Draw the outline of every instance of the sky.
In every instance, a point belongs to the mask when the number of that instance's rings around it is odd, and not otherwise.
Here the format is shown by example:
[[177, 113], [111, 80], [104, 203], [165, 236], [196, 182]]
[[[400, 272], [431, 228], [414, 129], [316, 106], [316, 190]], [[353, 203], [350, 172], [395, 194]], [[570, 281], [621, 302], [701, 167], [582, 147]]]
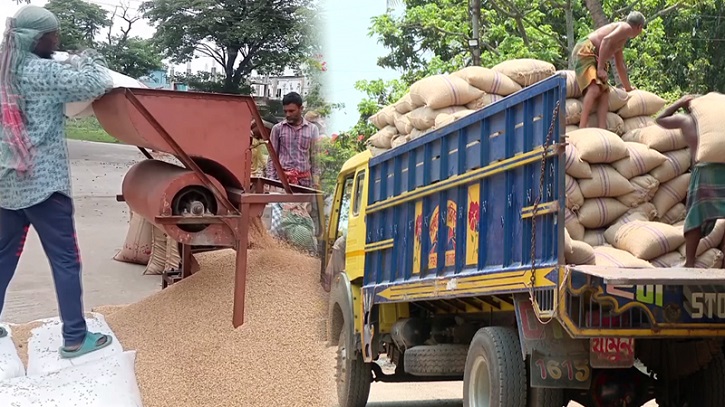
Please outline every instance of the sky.
[[384, 69], [377, 66], [377, 58], [386, 54], [386, 49], [374, 38], [368, 36], [371, 18], [386, 13], [386, 0], [355, 1], [351, 0], [327, 0], [325, 7], [325, 42], [323, 46], [325, 50], [324, 58], [327, 63], [328, 73], [325, 83], [327, 100], [334, 103], [344, 103], [345, 108], [334, 112], [327, 122], [327, 127], [332, 134], [347, 130], [358, 121], [357, 105], [365, 95], [353, 88], [357, 80], [394, 79], [400, 76], [398, 72], [390, 69]]
[[[400, 76], [396, 71], [377, 67], [377, 57], [385, 55], [386, 50], [376, 39], [368, 36], [371, 17], [386, 13], [386, 0], [359, 1], [347, 0], [325, 0], [324, 25], [324, 59], [327, 63], [325, 90], [328, 101], [335, 103], [343, 103], [345, 108], [334, 112], [327, 122], [328, 131], [332, 134], [347, 130], [358, 121], [357, 105], [365, 94], [354, 89], [356, 80], [393, 79]], [[0, 32], [4, 32], [6, 18], [12, 16], [23, 5], [16, 5], [13, 0], [0, 0]], [[133, 25], [131, 34], [145, 38], [151, 37], [154, 31], [147, 21], [141, 20]], [[215, 63], [210, 57], [202, 57], [192, 61], [192, 71], [209, 70]], [[84, 0], [98, 5], [111, 12], [116, 6], [121, 4], [121, 0]], [[129, 5], [132, 12], [136, 12], [142, 0], [123, 0], [124, 4]], [[42, 6], [46, 4], [47, 0], [32, 0], [31, 4]], [[177, 72], [185, 70], [185, 64], [175, 66]], [[105, 36], [107, 32], [99, 34]]]

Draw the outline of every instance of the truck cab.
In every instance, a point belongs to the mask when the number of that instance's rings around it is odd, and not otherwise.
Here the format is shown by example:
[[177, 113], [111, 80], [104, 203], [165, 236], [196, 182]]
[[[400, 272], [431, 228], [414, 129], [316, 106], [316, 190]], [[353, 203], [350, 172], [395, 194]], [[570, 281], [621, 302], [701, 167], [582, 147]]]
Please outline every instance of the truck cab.
[[572, 400], [591, 407], [638, 406], [656, 398], [660, 407], [725, 406], [725, 358], [722, 347], [725, 336], [725, 311], [718, 315], [720, 293], [725, 293], [725, 270], [629, 269], [567, 265], [564, 259], [565, 77], [556, 75], [377, 157], [365, 150], [348, 160], [339, 173], [326, 239], [328, 257], [348, 218], [344, 266], [332, 273], [328, 327], [329, 341], [337, 347], [337, 390], [340, 407], [366, 406], [371, 382], [462, 381], [464, 406], [562, 407]]

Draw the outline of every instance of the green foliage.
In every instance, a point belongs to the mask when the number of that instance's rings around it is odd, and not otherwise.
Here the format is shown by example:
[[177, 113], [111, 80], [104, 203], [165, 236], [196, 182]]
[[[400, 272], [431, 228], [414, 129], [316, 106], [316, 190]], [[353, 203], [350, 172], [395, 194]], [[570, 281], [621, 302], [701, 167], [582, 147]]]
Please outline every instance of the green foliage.
[[[655, 92], [671, 100], [684, 92], [702, 92], [722, 89], [725, 85], [725, 77], [717, 72], [725, 61], [725, 48], [718, 47], [720, 39], [725, 38], [725, 24], [720, 23], [725, 11], [722, 1], [708, 0], [679, 1], [675, 0], [641, 0], [634, 3], [630, 0], [595, 1], [553, 0], [488, 0], [481, 13], [482, 66], [492, 66], [502, 61], [515, 58], [536, 58], [554, 63], [558, 69], [567, 69], [570, 53], [576, 41], [589, 33], [594, 27], [592, 16], [596, 5], [603, 9], [605, 21], [621, 20], [635, 8], [647, 16], [650, 23], [641, 36], [632, 40], [626, 49], [625, 54], [632, 83], [639, 88]], [[390, 51], [377, 62], [380, 66], [399, 70], [403, 81], [408, 84], [431, 74], [456, 70], [470, 64], [470, 53], [466, 40], [472, 36], [467, 0], [404, 0], [406, 10], [400, 18], [389, 14], [373, 17], [370, 33]]]
[[[117, 7], [111, 15], [98, 5], [79, 0], [50, 0], [45, 7], [57, 16], [61, 24], [61, 51], [75, 52], [87, 48], [96, 48], [105, 56], [110, 69], [134, 78], [138, 78], [146, 75], [155, 70], [164, 68], [161, 57], [150, 40], [130, 36], [131, 26], [141, 18], [135, 16], [131, 16], [127, 7]], [[111, 31], [115, 17], [123, 20], [126, 24], [121, 30], [121, 34], [113, 36]], [[95, 40], [104, 29], [108, 32], [105, 42]]]
[[322, 137], [318, 143], [318, 161], [321, 171], [321, 186], [326, 197], [334, 194], [338, 174], [343, 164], [351, 157], [360, 151], [364, 148], [364, 144], [363, 138], [346, 135], [334, 135], [330, 138]]
[[87, 117], [89, 118], [73, 119], [68, 119], [66, 123], [66, 135], [68, 139], [71, 139], [87, 141], [113, 143], [120, 143], [120, 141], [107, 134], [95, 117]]
[[221, 67], [224, 75], [223, 88], [226, 93], [237, 93], [244, 80], [255, 70], [261, 74], [280, 74], [285, 68], [298, 66], [311, 49], [305, 18], [313, 12], [308, 9], [312, 7], [307, 0], [267, 1], [263, 0], [152, 0], [143, 4], [144, 15], [158, 28], [153, 38], [166, 57], [177, 63], [189, 61], [197, 55], [203, 55], [213, 58]]

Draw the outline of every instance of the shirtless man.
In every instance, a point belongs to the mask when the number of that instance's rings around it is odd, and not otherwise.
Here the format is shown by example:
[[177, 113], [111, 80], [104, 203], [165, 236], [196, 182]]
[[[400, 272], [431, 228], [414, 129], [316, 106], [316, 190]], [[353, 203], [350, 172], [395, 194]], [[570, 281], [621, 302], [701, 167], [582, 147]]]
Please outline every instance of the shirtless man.
[[[697, 248], [701, 239], [708, 236], [713, 230], [717, 220], [725, 218], [725, 164], [713, 163], [695, 163], [699, 140], [699, 134], [696, 119], [690, 111], [690, 102], [698, 97], [691, 95], [686, 95], [670, 106], [656, 118], [656, 123], [660, 126], [667, 129], [680, 129], [690, 149], [693, 164], [687, 198], [687, 212], [685, 220], [684, 231], [686, 250], [686, 258], [685, 267], [695, 267], [696, 262]], [[674, 114], [681, 109], [685, 112], [680, 114]]]
[[588, 127], [589, 117], [596, 102], [597, 104], [597, 122], [600, 128], [606, 129], [606, 118], [608, 111], [608, 94], [609, 90], [608, 77], [608, 61], [614, 58], [619, 76], [624, 88], [628, 92], [634, 89], [630, 84], [623, 54], [623, 48], [628, 40], [640, 34], [645, 24], [645, 17], [639, 12], [633, 11], [627, 17], [625, 21], [608, 24], [598, 29], [577, 43], [573, 50], [572, 55], [575, 65], [577, 83], [584, 95], [583, 107], [579, 127], [584, 128]]

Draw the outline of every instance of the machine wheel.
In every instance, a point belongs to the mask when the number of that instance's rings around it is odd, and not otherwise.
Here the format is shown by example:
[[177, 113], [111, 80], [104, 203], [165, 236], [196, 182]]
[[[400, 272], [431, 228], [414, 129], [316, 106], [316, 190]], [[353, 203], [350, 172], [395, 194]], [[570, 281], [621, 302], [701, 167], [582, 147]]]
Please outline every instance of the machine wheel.
[[465, 345], [443, 344], [439, 345], [426, 345], [416, 346], [406, 350], [403, 355], [404, 359], [405, 372], [412, 375], [421, 376], [459, 376], [463, 374], [465, 368], [468, 349]]
[[352, 339], [349, 334], [349, 327], [346, 322], [342, 328], [338, 343], [337, 356], [337, 390], [339, 407], [364, 407], [367, 403], [369, 395], [372, 378], [372, 372], [369, 364], [364, 363], [362, 354], [355, 352], [353, 337]]
[[535, 388], [529, 388], [528, 396], [527, 407], [560, 407], [565, 406], [563, 393], [563, 389]]
[[517, 333], [514, 329], [501, 327], [486, 327], [479, 330], [474, 337], [470, 345], [467, 357], [464, 375], [464, 407], [526, 407], [527, 389], [526, 367], [522, 357]]

